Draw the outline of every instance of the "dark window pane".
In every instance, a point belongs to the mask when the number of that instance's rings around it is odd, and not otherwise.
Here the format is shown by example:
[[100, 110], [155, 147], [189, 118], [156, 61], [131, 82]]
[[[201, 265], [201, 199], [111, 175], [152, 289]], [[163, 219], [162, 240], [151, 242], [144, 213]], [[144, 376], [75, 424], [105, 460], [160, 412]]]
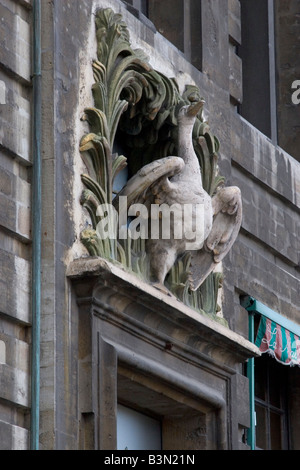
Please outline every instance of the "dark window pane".
[[242, 45], [239, 49], [239, 54], [242, 59], [243, 71], [243, 101], [240, 110], [242, 116], [266, 135], [271, 137], [270, 79], [269, 64], [269, 46], [268, 23], [268, 0], [241, 0]]
[[292, 94], [295, 90], [290, 88], [295, 79], [300, 79], [299, 40], [299, 17], [300, 9], [299, 0], [290, 0], [287, 2], [280, 0], [275, 0], [276, 24], [276, 50], [277, 80], [277, 97], [278, 135], [279, 145], [286, 151], [295, 158], [300, 161], [300, 154], [299, 150], [300, 146], [299, 117], [299, 104], [292, 103]]
[[148, 1], [146, 0], [141, 0], [141, 12], [146, 16], [148, 16]]
[[184, 51], [184, 7], [183, 0], [148, 0], [148, 17], [154, 24], [159, 33], [160, 33], [176, 46], [179, 50]]
[[141, 11], [146, 17], [148, 13], [147, 4], [148, 6], [148, 0], [121, 0], [124, 2], [122, 3], [128, 4], [132, 6], [139, 11]]
[[260, 399], [265, 400], [266, 398], [265, 393], [266, 395], [267, 385], [267, 376], [266, 372], [265, 363], [262, 361], [257, 361], [259, 360], [255, 361], [255, 396]]
[[267, 412], [265, 408], [261, 406], [256, 404], [255, 408], [256, 414], [256, 447], [260, 448], [261, 449], [268, 450], [268, 443], [267, 434], [268, 430], [267, 421]]
[[202, 40], [201, 17], [201, 0], [191, 0], [190, 5], [190, 23], [191, 45], [191, 62], [194, 66], [200, 70], [202, 70]]
[[282, 366], [267, 354], [263, 354], [261, 358], [255, 360], [255, 405], [257, 422], [256, 429], [256, 443], [258, 448], [270, 450], [283, 449], [288, 449], [288, 429], [287, 420], [288, 414], [286, 394], [286, 385], [288, 381], [289, 367]]
[[280, 374], [281, 370], [279, 368], [284, 366], [282, 366], [278, 365], [274, 360], [274, 366], [270, 368], [269, 383], [269, 396], [270, 404], [279, 408], [281, 407], [281, 393], [283, 385], [282, 381], [280, 381]]
[[282, 419], [280, 415], [276, 413], [272, 412], [270, 414], [270, 428], [271, 446], [271, 450], [281, 450], [282, 448]]

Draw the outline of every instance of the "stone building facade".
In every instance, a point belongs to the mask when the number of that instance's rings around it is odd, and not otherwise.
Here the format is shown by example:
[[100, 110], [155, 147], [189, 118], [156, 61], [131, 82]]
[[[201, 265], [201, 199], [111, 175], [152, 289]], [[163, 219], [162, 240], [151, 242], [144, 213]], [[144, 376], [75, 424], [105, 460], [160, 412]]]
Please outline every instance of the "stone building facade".
[[[300, 449], [299, 367], [284, 366], [260, 351], [248, 333], [252, 301], [276, 314], [279, 324], [297, 334], [300, 323], [299, 298], [299, 238], [300, 176], [299, 129], [300, 105], [292, 102], [293, 83], [299, 79], [300, 0], [255, 0], [256, 10], [249, 11], [249, 0], [156, 1], [86, 0], [0, 0], [0, 202], [0, 449], [30, 449], [37, 435], [39, 449], [117, 449], [119, 444], [118, 431], [121, 407], [149, 416], [159, 423], [162, 449], [253, 449], [253, 404], [255, 400], [257, 423], [255, 435], [257, 448]], [[82, 119], [86, 109], [93, 106], [93, 61], [97, 56], [95, 17], [98, 10], [109, 8], [121, 14], [129, 32], [132, 49], [141, 48], [148, 56], [152, 68], [169, 78], [175, 77], [182, 91], [186, 85], [196, 85], [205, 101], [204, 113], [210, 128], [220, 142], [218, 168], [228, 184], [241, 188], [243, 204], [243, 221], [238, 238], [219, 268], [224, 278], [217, 298], [220, 308], [215, 315], [202, 313], [163, 293], [111, 260], [91, 256], [81, 241], [81, 232], [92, 224], [88, 213], [80, 203], [83, 186], [81, 175], [87, 171], [79, 150], [81, 138], [87, 131], [87, 122]], [[38, 3], [41, 11], [41, 179], [41, 213], [40, 302], [37, 308], [34, 296], [34, 252], [37, 182], [35, 178], [36, 59], [37, 37], [33, 34]], [[263, 313], [258, 307], [255, 311], [254, 329]], [[34, 334], [37, 312], [40, 323], [38, 339]], [[248, 364], [254, 359], [256, 374], [250, 375]], [[38, 414], [38, 423], [31, 422], [34, 408]], [[38, 354], [38, 374], [32, 366]], [[38, 379], [38, 397], [32, 393]], [[254, 377], [255, 390], [248, 387]]]

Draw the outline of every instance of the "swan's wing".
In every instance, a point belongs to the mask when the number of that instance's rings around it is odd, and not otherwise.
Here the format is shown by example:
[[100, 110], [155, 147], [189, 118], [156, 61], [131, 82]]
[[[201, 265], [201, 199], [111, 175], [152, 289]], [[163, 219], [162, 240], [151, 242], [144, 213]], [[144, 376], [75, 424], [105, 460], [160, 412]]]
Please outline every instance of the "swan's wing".
[[120, 196], [127, 196], [127, 207], [136, 203], [144, 203], [147, 198], [147, 191], [156, 184], [159, 184], [160, 180], [170, 177], [182, 171], [185, 162], [180, 157], [172, 156], [153, 161], [142, 168], [131, 178], [128, 181], [124, 187], [113, 200], [113, 204], [116, 209], [118, 209]]
[[191, 289], [196, 290], [213, 270], [216, 266], [227, 254], [231, 248], [237, 237], [239, 232], [242, 220], [242, 203], [240, 190], [236, 187], [221, 188], [216, 195], [212, 198], [212, 202], [214, 214], [212, 228], [205, 242], [204, 246], [201, 250], [191, 252], [191, 271], [190, 275]]

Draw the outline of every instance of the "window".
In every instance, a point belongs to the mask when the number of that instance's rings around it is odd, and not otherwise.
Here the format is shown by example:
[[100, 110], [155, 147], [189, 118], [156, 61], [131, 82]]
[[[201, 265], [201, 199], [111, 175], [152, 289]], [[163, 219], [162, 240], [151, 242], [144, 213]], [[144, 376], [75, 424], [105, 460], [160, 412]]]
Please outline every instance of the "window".
[[177, 48], [183, 52], [185, 48], [184, 39], [185, 34], [184, 29], [184, 19], [185, 9], [183, 0], [172, 0], [172, 9], [169, 0], [162, 1], [160, 0], [150, 0], [148, 3], [148, 17], [155, 25], [158, 31], [177, 47]]
[[298, 0], [292, 0], [285, 2], [278, 0], [240, 0], [241, 8], [241, 20], [242, 40], [237, 52], [242, 59], [243, 73], [243, 101], [239, 109], [241, 115], [263, 133], [271, 139], [274, 144], [278, 145], [296, 159], [300, 160], [299, 151], [300, 140], [299, 125], [299, 115], [300, 105], [292, 101], [293, 90], [292, 85], [300, 76], [299, 48], [300, 26], [298, 18], [300, 14], [300, 5]]
[[202, 400], [180, 390], [180, 383], [176, 387], [161, 380], [157, 381], [158, 377], [152, 376], [148, 372], [145, 376], [138, 371], [133, 371], [123, 362], [118, 368], [117, 383], [118, 406], [117, 411], [117, 449], [142, 450], [174, 450], [178, 449], [185, 450], [216, 450], [219, 444], [216, 435], [222, 428], [221, 418], [217, 411]]
[[287, 396], [286, 392], [288, 368], [276, 362], [276, 360], [264, 354], [261, 358], [255, 360], [255, 401], [256, 423], [256, 448], [267, 450], [285, 450], [289, 448], [288, 429], [288, 417]]
[[275, 10], [275, 27], [276, 49], [277, 98], [278, 139], [278, 145], [299, 161], [300, 159], [300, 134], [299, 130], [300, 110], [300, 104], [293, 101], [293, 91], [292, 86], [293, 82], [300, 79], [299, 43], [300, 39], [300, 24], [299, 20], [300, 14], [300, 4], [299, 0], [290, 0], [286, 3], [281, 0], [274, 0]]
[[274, 28], [273, 12], [271, 7], [272, 1], [266, 0], [240, 0], [241, 6], [241, 17], [242, 43], [239, 49], [239, 54], [242, 59], [243, 69], [243, 102], [240, 108], [241, 115], [268, 137], [270, 137], [274, 142], [277, 141], [276, 105], [275, 76], [274, 53]]
[[117, 446], [118, 450], [161, 450], [161, 425], [160, 421], [156, 419], [119, 404], [118, 406], [117, 421]]
[[197, 68], [201, 70], [202, 66], [201, 13], [201, 0], [127, 0], [123, 2], [133, 7], [136, 11], [141, 13], [147, 17], [154, 25], [157, 31], [161, 34], [179, 49], [189, 61]]
[[147, 16], [147, 8], [148, 0], [122, 0], [123, 2], [124, 3], [131, 6], [138, 11]]

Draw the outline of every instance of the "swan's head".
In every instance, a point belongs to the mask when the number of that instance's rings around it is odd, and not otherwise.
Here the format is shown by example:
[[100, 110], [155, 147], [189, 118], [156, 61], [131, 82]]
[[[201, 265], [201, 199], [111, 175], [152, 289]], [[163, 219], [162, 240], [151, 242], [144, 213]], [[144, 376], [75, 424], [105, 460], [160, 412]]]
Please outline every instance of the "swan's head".
[[202, 100], [200, 100], [196, 102], [193, 102], [189, 105], [184, 106], [179, 110], [178, 115], [178, 122], [181, 123], [194, 123], [196, 117], [200, 111], [202, 109], [205, 102]]

